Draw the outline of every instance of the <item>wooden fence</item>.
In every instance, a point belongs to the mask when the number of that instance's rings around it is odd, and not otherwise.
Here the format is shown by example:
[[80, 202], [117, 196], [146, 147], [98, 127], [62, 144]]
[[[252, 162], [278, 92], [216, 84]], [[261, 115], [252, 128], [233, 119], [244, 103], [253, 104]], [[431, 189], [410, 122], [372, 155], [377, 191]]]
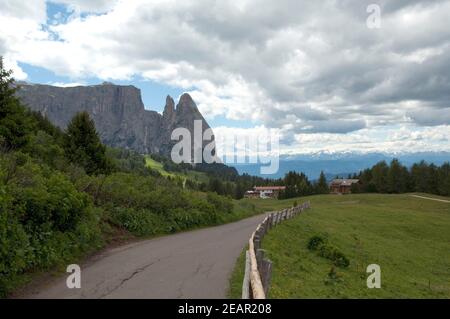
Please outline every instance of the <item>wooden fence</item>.
[[291, 218], [299, 214], [310, 207], [310, 202], [303, 203], [304, 204], [277, 212], [271, 213], [267, 216], [261, 224], [259, 224], [256, 230], [251, 236], [249, 240], [249, 248], [246, 252], [246, 257], [245, 272], [242, 290], [242, 299], [265, 299], [268, 293], [270, 287], [272, 268], [272, 262], [264, 257], [264, 250], [261, 249], [261, 241], [270, 229], [283, 221]]

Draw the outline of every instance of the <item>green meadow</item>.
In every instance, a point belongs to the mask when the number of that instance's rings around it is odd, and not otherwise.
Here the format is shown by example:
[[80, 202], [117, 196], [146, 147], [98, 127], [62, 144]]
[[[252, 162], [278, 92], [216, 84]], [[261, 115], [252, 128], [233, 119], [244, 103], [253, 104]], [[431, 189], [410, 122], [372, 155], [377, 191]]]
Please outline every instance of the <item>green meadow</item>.
[[[357, 194], [344, 196], [332, 195], [324, 195], [299, 198], [296, 202], [311, 201], [312, 208], [304, 213], [273, 228], [263, 240], [262, 247], [273, 264], [272, 283], [268, 298], [450, 298], [450, 203], [440, 202], [413, 197], [408, 194], [401, 195]], [[335, 266], [332, 260], [323, 257], [316, 251], [308, 250], [308, 242], [314, 236], [326, 238], [327, 242], [341, 252], [351, 262], [347, 268]], [[240, 298], [244, 265], [243, 253], [238, 261], [230, 283], [230, 297]], [[381, 288], [368, 289], [366, 267], [371, 264], [378, 264], [381, 269]], [[255, 200], [254, 205], [260, 209], [271, 210], [290, 206], [293, 201]], [[425, 194], [415, 194], [422, 196], [432, 197]], [[444, 197], [434, 197], [450, 200]]]

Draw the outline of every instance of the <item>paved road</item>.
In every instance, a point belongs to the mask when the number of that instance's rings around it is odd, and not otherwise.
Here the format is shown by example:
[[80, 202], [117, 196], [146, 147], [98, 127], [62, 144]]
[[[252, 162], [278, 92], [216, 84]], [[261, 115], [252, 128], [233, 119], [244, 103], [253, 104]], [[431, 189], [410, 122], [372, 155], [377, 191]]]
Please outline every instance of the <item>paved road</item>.
[[427, 197], [416, 195], [411, 195], [409, 196], [418, 198], [431, 200], [440, 202], [449, 203], [450, 203], [450, 201], [449, 200], [445, 200], [434, 198]]
[[225, 298], [228, 287], [229, 277], [234, 267], [237, 258], [246, 244], [251, 234], [263, 219], [263, 214], [254, 217], [230, 224], [143, 241], [112, 249], [92, 258], [82, 266], [81, 289], [67, 289], [66, 284], [66, 276], [60, 278], [46, 287], [41, 287], [39, 291], [30, 292], [25, 298]]

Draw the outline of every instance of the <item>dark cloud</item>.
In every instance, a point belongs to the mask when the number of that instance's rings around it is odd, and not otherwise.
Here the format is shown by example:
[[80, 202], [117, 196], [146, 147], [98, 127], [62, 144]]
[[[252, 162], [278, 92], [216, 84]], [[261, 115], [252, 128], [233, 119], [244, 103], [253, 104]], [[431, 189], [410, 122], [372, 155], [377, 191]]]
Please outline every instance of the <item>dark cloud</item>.
[[437, 109], [420, 110], [409, 112], [408, 111], [407, 116], [411, 118], [416, 124], [423, 126], [450, 125], [450, 107], [447, 108]]
[[366, 127], [365, 121], [361, 120], [349, 120], [332, 119], [324, 121], [312, 121], [306, 122], [304, 126], [300, 126], [295, 128], [295, 133], [317, 133], [321, 132], [326, 133], [334, 133], [343, 134], [351, 132], [360, 130]]

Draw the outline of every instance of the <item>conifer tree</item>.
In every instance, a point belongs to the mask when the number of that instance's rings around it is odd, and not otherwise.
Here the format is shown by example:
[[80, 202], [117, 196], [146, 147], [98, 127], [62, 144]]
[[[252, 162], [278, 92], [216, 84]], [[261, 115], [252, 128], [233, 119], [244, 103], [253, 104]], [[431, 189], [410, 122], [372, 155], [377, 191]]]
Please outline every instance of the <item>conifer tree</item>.
[[20, 103], [18, 99], [15, 95], [14, 80], [12, 77], [12, 71], [4, 69], [3, 57], [0, 56], [0, 141], [3, 147], [10, 149], [15, 149], [21, 147], [28, 143], [31, 126], [29, 118], [26, 114], [26, 110]]
[[106, 155], [106, 147], [102, 144], [95, 128], [94, 120], [92, 120], [87, 112], [81, 112], [76, 114], [67, 127], [64, 143], [65, 154], [70, 161], [83, 167], [88, 174], [106, 174], [110, 172], [112, 168], [112, 164]]
[[325, 175], [323, 171], [322, 170], [319, 179], [317, 183], [317, 190], [316, 190], [318, 194], [324, 194], [329, 193], [329, 189]]

